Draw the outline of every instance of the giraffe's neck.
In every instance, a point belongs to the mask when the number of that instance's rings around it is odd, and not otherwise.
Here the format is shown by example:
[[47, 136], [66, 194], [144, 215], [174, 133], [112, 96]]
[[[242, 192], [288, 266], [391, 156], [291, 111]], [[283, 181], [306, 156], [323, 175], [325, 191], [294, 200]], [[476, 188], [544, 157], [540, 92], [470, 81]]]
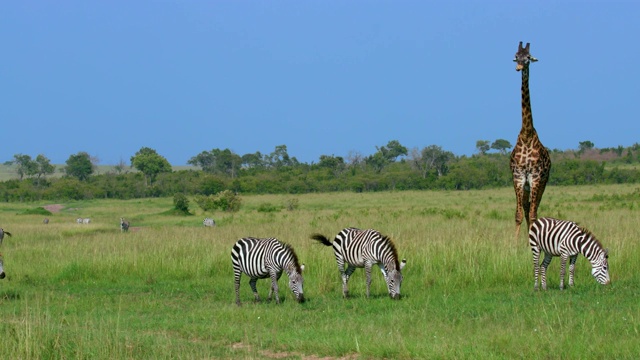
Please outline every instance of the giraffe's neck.
[[522, 126], [520, 134], [529, 137], [533, 136], [535, 134], [535, 130], [533, 126], [530, 98], [529, 85], [529, 67], [527, 64], [522, 70], [522, 84], [521, 88], [522, 102]]

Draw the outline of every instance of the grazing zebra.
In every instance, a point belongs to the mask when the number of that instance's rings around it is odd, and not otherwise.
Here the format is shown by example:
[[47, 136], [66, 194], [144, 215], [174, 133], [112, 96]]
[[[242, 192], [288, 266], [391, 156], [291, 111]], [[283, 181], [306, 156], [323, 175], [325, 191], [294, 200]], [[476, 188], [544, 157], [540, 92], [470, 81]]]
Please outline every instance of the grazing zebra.
[[[357, 267], [364, 267], [366, 272], [367, 298], [370, 293], [371, 275], [372, 265], [378, 264], [387, 284], [389, 294], [392, 299], [399, 299], [401, 285], [403, 278], [401, 271], [406, 264], [406, 258], [399, 262], [396, 247], [390, 238], [373, 229], [363, 230], [355, 228], [346, 228], [337, 234], [333, 242], [321, 234], [313, 234], [311, 238], [318, 241], [327, 246], [333, 246], [334, 252], [338, 267], [342, 277], [343, 289], [343, 297], [348, 297], [348, 288], [347, 283], [350, 277]], [[345, 262], [347, 266], [345, 271]]]
[[543, 290], [547, 290], [546, 277], [546, 271], [553, 257], [558, 255], [561, 259], [560, 278], [560, 289], [564, 289], [564, 281], [567, 259], [570, 263], [569, 270], [569, 286], [574, 286], [574, 277], [575, 265], [578, 255], [582, 254], [591, 262], [593, 275], [597, 282], [604, 285], [608, 284], [610, 280], [608, 269], [608, 252], [588, 229], [580, 227], [574, 222], [550, 218], [540, 218], [533, 223], [529, 233], [529, 242], [533, 254], [534, 272], [534, 289], [538, 290], [538, 276], [540, 272], [539, 258], [540, 252], [544, 252], [541, 275], [541, 286]]
[[89, 219], [91, 218], [82, 218], [80, 217], [76, 219], [76, 222], [79, 224], [89, 224], [91, 220]]
[[295, 251], [289, 244], [283, 243], [275, 238], [249, 238], [239, 239], [233, 247], [231, 254], [235, 284], [236, 304], [241, 306], [239, 292], [241, 274], [245, 272], [250, 278], [249, 282], [256, 301], [260, 300], [256, 287], [257, 280], [270, 277], [271, 283], [269, 294], [270, 301], [273, 293], [275, 293], [276, 304], [280, 302], [277, 282], [285, 270], [289, 278], [289, 286], [298, 302], [304, 302], [302, 270], [304, 270], [304, 264], [300, 265]]
[[121, 218], [120, 221], [121, 232], [128, 232], [130, 223], [123, 218]]
[[49, 223], [49, 219], [48, 218], [44, 218], [43, 223], [44, 225], [45, 223], [45, 225]]
[[0, 257], [0, 279], [4, 279], [6, 275], [4, 271], [4, 266], [2, 257]]
[[216, 225], [215, 221], [211, 218], [205, 218], [203, 221], [203, 225], [206, 227], [212, 227], [216, 226]]
[[12, 235], [10, 232], [3, 230], [5, 229], [0, 228], [0, 245], [2, 245], [2, 242], [4, 238], [5, 234], [9, 236], [13, 236]]

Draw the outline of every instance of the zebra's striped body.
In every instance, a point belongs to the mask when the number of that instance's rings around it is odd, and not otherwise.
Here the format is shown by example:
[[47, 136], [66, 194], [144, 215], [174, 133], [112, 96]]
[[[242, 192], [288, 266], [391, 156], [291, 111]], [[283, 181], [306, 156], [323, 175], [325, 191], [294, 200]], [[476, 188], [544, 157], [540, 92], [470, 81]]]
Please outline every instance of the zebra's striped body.
[[205, 218], [203, 221], [203, 226], [208, 227], [212, 227], [216, 226], [214, 219], [210, 218]]
[[9, 232], [3, 230], [5, 229], [0, 228], [0, 244], [1, 246], [5, 235], [6, 234], [7, 236], [11, 236], [13, 235]]
[[355, 228], [346, 228], [337, 234], [333, 242], [321, 234], [315, 234], [310, 237], [327, 246], [333, 246], [335, 258], [342, 278], [344, 298], [348, 296], [348, 280], [357, 267], [365, 268], [366, 276], [367, 298], [370, 294], [371, 272], [372, 267], [375, 263], [379, 266], [387, 284], [389, 294], [391, 298], [396, 299], [400, 298], [400, 289], [403, 278], [401, 272], [406, 264], [406, 258], [399, 262], [396, 248], [390, 238], [373, 229], [363, 230]]
[[89, 219], [91, 218], [77, 218], [76, 221], [78, 224], [89, 224], [91, 220]]
[[289, 280], [289, 286], [298, 302], [304, 302], [302, 273], [304, 265], [300, 266], [296, 254], [291, 246], [274, 238], [249, 238], [241, 238], [234, 244], [231, 254], [235, 284], [236, 304], [241, 305], [239, 291], [241, 274], [245, 272], [250, 278], [250, 285], [256, 301], [260, 300], [257, 290], [256, 285], [258, 279], [271, 278], [271, 285], [269, 295], [271, 301], [272, 294], [275, 293], [276, 304], [280, 302], [277, 282], [281, 276], [283, 271], [287, 273]]
[[128, 232], [130, 223], [126, 220], [123, 218], [121, 218], [120, 221], [121, 232]]
[[[567, 259], [570, 263], [569, 270], [569, 286], [574, 286], [574, 274], [577, 257], [580, 253], [591, 262], [593, 275], [597, 282], [604, 285], [610, 282], [608, 267], [608, 253], [591, 232], [573, 222], [551, 218], [540, 218], [533, 223], [529, 232], [529, 242], [533, 254], [534, 270], [534, 289], [538, 290], [538, 277], [540, 273], [540, 279], [542, 289], [546, 290], [546, 271], [553, 257], [557, 256], [561, 258], [560, 279], [560, 289], [564, 289], [564, 281]], [[541, 251], [545, 253], [541, 273], [540, 270], [539, 259]]]

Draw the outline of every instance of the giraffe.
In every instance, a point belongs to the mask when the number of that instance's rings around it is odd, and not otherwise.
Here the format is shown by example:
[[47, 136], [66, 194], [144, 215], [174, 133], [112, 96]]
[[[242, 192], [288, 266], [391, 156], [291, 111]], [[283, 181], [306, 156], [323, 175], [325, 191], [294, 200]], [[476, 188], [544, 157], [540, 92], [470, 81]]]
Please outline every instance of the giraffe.
[[537, 211], [548, 180], [551, 167], [551, 160], [548, 152], [541, 142], [533, 125], [529, 88], [529, 64], [538, 60], [529, 53], [530, 46], [528, 42], [524, 48], [521, 41], [514, 60], [516, 64], [516, 71], [521, 71], [522, 77], [521, 95], [522, 99], [522, 126], [515, 145], [510, 157], [510, 166], [513, 176], [513, 180], [517, 203], [515, 216], [516, 228], [516, 239], [519, 235], [520, 228], [524, 217], [528, 227], [537, 219]]

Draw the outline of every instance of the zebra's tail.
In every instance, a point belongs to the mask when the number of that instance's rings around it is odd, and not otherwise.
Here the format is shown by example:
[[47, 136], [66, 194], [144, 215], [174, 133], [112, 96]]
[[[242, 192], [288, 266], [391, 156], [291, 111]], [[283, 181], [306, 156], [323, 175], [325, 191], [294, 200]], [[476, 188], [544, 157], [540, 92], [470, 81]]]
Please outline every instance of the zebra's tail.
[[4, 231], [4, 235], [5, 234], [9, 236], [13, 236], [12, 235], [10, 232]]
[[317, 234], [312, 234], [310, 238], [317, 241], [321, 242], [323, 245], [327, 246], [331, 246], [333, 245], [331, 241], [328, 238], [321, 234], [315, 233]]

